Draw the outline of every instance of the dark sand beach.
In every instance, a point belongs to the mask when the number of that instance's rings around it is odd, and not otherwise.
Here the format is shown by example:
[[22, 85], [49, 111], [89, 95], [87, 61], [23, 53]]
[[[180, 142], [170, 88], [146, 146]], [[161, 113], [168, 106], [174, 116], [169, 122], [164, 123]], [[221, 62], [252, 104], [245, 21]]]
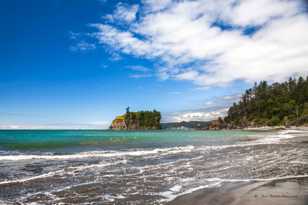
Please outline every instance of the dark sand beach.
[[295, 179], [275, 180], [267, 182], [245, 183], [227, 183], [218, 188], [207, 189], [199, 190], [190, 194], [184, 195], [176, 199], [167, 205], [225, 205], [229, 204], [236, 205], [306, 205], [308, 204], [308, 177], [304, 177], [306, 178]]
[[[247, 182], [233, 182], [223, 183], [221, 186], [213, 188], [207, 188], [203, 189], [177, 197], [175, 200], [171, 201], [168, 205], [308, 205], [308, 175], [301, 175], [303, 176], [285, 177], [274, 179], [259, 180]], [[302, 136], [290, 140], [290, 142], [304, 146], [306, 143], [308, 149], [308, 138], [307, 134], [301, 134]]]

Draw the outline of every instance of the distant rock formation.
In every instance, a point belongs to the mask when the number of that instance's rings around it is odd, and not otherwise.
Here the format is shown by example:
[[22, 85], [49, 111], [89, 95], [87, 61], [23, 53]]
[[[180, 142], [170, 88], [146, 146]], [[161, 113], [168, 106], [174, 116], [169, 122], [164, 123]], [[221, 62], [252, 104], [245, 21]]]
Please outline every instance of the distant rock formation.
[[221, 117], [220, 117], [216, 120], [212, 120], [209, 125], [209, 128], [207, 129], [212, 130], [217, 130], [226, 129], [227, 127], [227, 125]]
[[187, 121], [167, 123], [162, 123], [161, 125], [162, 129], [182, 130], [215, 130], [228, 129], [227, 125], [224, 120], [220, 117], [218, 119], [209, 121]]
[[111, 129], [116, 130], [123, 130], [127, 129], [127, 127], [125, 122], [125, 118], [122, 114], [122, 116], [118, 116], [113, 120], [111, 125]]
[[206, 121], [183, 121], [181, 122], [175, 122], [161, 123], [161, 128], [163, 129], [180, 130], [208, 130], [209, 126], [209, 124], [212, 122]]
[[155, 110], [151, 111], [146, 111], [130, 112], [128, 107], [125, 114], [120, 116], [117, 116], [112, 122], [112, 123], [110, 127], [112, 130], [155, 130], [160, 129], [160, 127], [161, 113]]

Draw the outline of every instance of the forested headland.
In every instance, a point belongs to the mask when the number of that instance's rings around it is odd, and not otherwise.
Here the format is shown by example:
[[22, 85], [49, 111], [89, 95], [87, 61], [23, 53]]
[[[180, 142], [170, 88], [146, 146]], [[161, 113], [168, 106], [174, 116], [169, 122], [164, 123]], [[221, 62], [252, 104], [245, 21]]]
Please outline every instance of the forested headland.
[[282, 125], [286, 126], [293, 125], [303, 125], [308, 123], [308, 78], [298, 77], [300, 78], [290, 78], [288, 81], [280, 83], [274, 83], [270, 85], [265, 81], [261, 81], [259, 84], [255, 83], [254, 87], [247, 90], [245, 92], [242, 96], [240, 101], [232, 105], [229, 109], [227, 115], [224, 120], [228, 128], [241, 128], [251, 126], [277, 126]]

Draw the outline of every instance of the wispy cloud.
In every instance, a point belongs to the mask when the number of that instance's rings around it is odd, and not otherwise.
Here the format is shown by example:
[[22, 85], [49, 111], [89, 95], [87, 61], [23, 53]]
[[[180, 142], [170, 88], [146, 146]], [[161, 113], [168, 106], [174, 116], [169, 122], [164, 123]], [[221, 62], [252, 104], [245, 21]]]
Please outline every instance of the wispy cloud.
[[205, 101], [203, 105], [199, 109], [185, 110], [177, 112], [169, 113], [165, 113], [163, 116], [163, 121], [166, 122], [171, 122], [192, 121], [208, 121], [216, 119], [219, 117], [223, 117], [226, 115], [230, 105], [236, 102], [240, 99], [240, 95], [238, 94], [234, 94], [232, 95], [228, 95], [215, 98], [209, 101]]
[[171, 79], [191, 81], [201, 87], [227, 84], [237, 80], [243, 80], [249, 82], [262, 80], [281, 81], [292, 75], [308, 74], [308, 19], [302, 1], [270, 0], [232, 0], [228, 1], [222, 0], [207, 0], [183, 1], [161, 0], [145, 0], [139, 5], [118, 5], [110, 16], [114, 18], [119, 17], [124, 25], [125, 29], [114, 21], [107, 20], [93, 25], [97, 30], [95, 36], [100, 44], [107, 45], [116, 51], [140, 58], [157, 60], [161, 65], [158, 71], [160, 77], [164, 79]]
[[137, 65], [130, 65], [132, 66], [127, 66], [127, 70], [128, 69], [134, 72], [135, 73], [130, 74], [129, 77], [132, 78], [137, 78], [135, 79], [141, 78], [145, 78], [152, 77], [153, 75], [151, 69], [148, 68], [143, 66]]
[[127, 5], [123, 3], [118, 3], [115, 10], [113, 14], [109, 14], [103, 17], [105, 19], [113, 23], [129, 23], [133, 22], [136, 18], [136, 15], [138, 11], [139, 7], [138, 5]]
[[85, 34], [73, 32], [69, 32], [69, 37], [72, 42], [72, 45], [70, 46], [70, 50], [74, 52], [80, 51], [83, 52], [90, 50], [92, 50], [96, 49], [96, 45], [91, 36], [93, 34]]
[[111, 51], [109, 53], [109, 59], [112, 61], [118, 61], [122, 60], [122, 56], [118, 53]]
[[82, 42], [79, 42], [72, 46], [70, 48], [71, 51], [83, 51], [94, 50], [96, 47], [97, 46], [93, 43], [88, 43], [84, 41], [80, 41]]
[[134, 65], [132, 66], [127, 66], [127, 68], [133, 71], [144, 72], [150, 72], [150, 69], [146, 67], [138, 65]]

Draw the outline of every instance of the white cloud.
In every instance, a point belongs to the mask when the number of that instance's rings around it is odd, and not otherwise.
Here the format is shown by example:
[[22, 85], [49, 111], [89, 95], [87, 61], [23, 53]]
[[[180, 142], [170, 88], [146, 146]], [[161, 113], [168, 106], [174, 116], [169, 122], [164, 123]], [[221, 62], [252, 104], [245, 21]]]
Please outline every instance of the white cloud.
[[170, 5], [171, 5], [172, 1], [173, 0], [144, 0], [142, 1], [144, 5], [146, 11], [151, 12], [159, 11], [166, 8]]
[[198, 77], [199, 73], [197, 71], [193, 70], [188, 70], [190, 71], [186, 71], [181, 73], [177, 75], [176, 76], [177, 79], [182, 80], [190, 80]]
[[137, 5], [135, 5], [129, 6], [122, 3], [119, 3], [116, 8], [113, 15], [109, 14], [103, 17], [106, 19], [112, 22], [118, 21], [122, 21], [125, 23], [129, 23], [133, 22], [136, 18], [136, 15], [138, 11], [139, 6]]
[[241, 96], [238, 94], [232, 94], [234, 95], [229, 95], [217, 97], [209, 101], [205, 101], [201, 107], [203, 108], [199, 109], [195, 109], [176, 112], [170, 113], [164, 113], [163, 116], [163, 122], [171, 122], [192, 121], [208, 121], [216, 119], [219, 117], [225, 117], [230, 106], [231, 105], [239, 100]]
[[98, 28], [100, 32], [96, 34], [97, 39], [98, 38], [100, 43], [107, 43], [122, 51], [123, 53], [130, 54], [138, 56], [144, 56], [148, 54], [151, 50], [150, 46], [145, 42], [139, 39], [135, 38], [133, 34], [131, 32], [127, 31], [122, 32], [119, 30], [109, 25], [101, 24], [92, 25]]
[[130, 66], [127, 66], [128, 69], [134, 72], [134, 73], [129, 75], [130, 78], [134, 78], [138, 79], [141, 78], [145, 78], [152, 77], [152, 74], [150, 69], [146, 67], [138, 65], [134, 65]]
[[87, 34], [72, 32], [73, 31], [69, 32], [69, 37], [72, 42], [72, 45], [69, 47], [71, 51], [77, 52], [78, 51], [84, 52], [85, 51], [92, 50], [96, 49], [96, 43], [92, 41], [94, 40], [91, 38], [89, 38], [89, 35], [91, 36], [92, 34]]
[[144, 72], [148, 72], [151, 70], [149, 68], [142, 66], [138, 65], [135, 65], [131, 66], [127, 66], [127, 68], [133, 71]]
[[219, 108], [215, 110], [198, 110], [186, 111], [177, 113], [173, 113], [168, 115], [164, 121], [168, 122], [172, 122], [191, 121], [208, 121], [216, 119], [219, 117], [221, 117], [225, 116], [228, 109], [229, 108]]
[[241, 99], [241, 94], [233, 94], [235, 95], [230, 95], [222, 96], [221, 99], [227, 101], [233, 101], [234, 102], [239, 101], [240, 97]]
[[[98, 31], [96, 37], [100, 43], [107, 45], [120, 52], [141, 58], [157, 60], [161, 66], [158, 71], [160, 77], [166, 79], [189, 80], [200, 86], [209, 86], [227, 84], [237, 80], [252, 82], [261, 80], [278, 81], [284, 80], [289, 76], [303, 74], [308, 74], [308, 17], [303, 11], [303, 7], [299, 1], [275, 0], [198, 0], [192, 1], [146, 0], [139, 6], [133, 5], [122, 9], [118, 6], [112, 16], [122, 13], [133, 13], [130, 18], [123, 18], [128, 29], [124, 30], [115, 24], [107, 22], [95, 25]], [[249, 35], [244, 35], [248, 28], [257, 29]], [[140, 12], [140, 18], [136, 20], [136, 11]], [[222, 29], [224, 25], [229, 26], [229, 29]]]
[[256, 1], [250, 0], [240, 0], [237, 6], [228, 13], [228, 17], [234, 24], [243, 26], [250, 25], [259, 25], [263, 24], [267, 22], [271, 19], [274, 18], [289, 17], [293, 16], [298, 13], [299, 2], [295, 0], [291, 1], [281, 0], [260, 0]]

